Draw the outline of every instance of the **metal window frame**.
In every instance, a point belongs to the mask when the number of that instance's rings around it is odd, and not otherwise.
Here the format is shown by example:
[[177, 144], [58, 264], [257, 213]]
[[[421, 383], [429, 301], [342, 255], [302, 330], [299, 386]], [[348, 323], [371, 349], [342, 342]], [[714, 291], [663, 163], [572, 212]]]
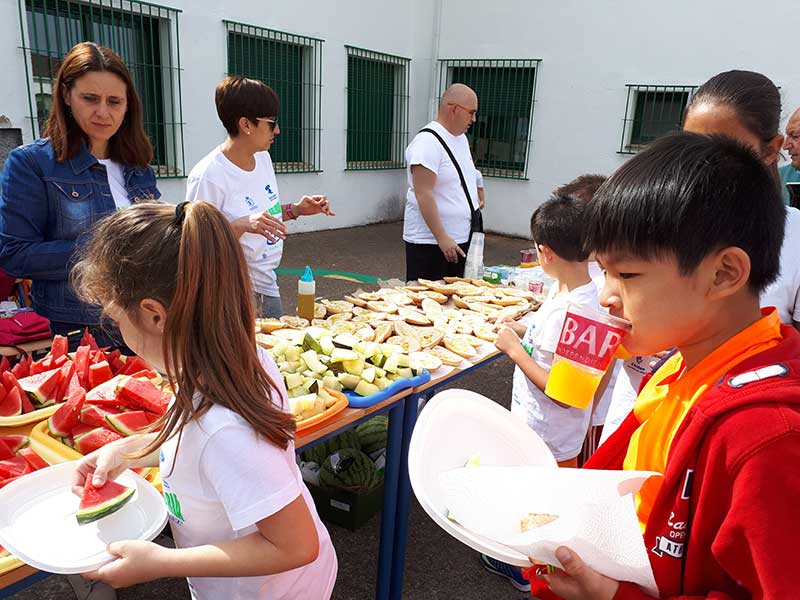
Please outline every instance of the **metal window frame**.
[[[323, 47], [324, 39], [223, 19], [226, 35], [226, 49], [232, 33], [260, 40], [302, 47], [301, 62], [302, 61], [300, 146], [301, 160], [293, 162], [274, 161], [275, 173], [317, 173], [323, 171], [321, 163], [321, 135], [322, 127], [321, 118], [323, 78]], [[240, 73], [233, 73], [230, 52], [228, 52], [228, 75], [243, 75]], [[259, 61], [264, 59], [254, 55], [253, 60]], [[264, 82], [269, 85], [269, 81]]]
[[[625, 115], [623, 119], [623, 127], [618, 154], [632, 155], [637, 153], [646, 147], [648, 143], [635, 143], [633, 139], [633, 133], [636, 126], [636, 113], [643, 94], [654, 94], [683, 93], [687, 94], [685, 103], [681, 111], [677, 124], [679, 129], [681, 119], [689, 102], [699, 86], [695, 85], [634, 84], [633, 84], [626, 84], [627, 91], [626, 98]], [[662, 101], [660, 117], [663, 117], [663, 110], [666, 103]]]
[[[524, 137], [519, 136], [520, 131], [517, 127], [517, 134], [513, 138], [499, 137], [499, 126], [495, 126], [488, 136], [475, 137], [474, 133], [468, 132], [471, 150], [481, 141], [493, 141], [506, 144], [511, 143], [513, 153], [521, 143], [523, 146], [522, 169], [517, 169], [481, 164], [476, 159], [476, 165], [484, 177], [518, 180], [527, 180], [531, 153], [533, 128], [538, 77], [542, 59], [501, 58], [489, 59], [454, 59], [439, 59], [437, 108], [444, 90], [453, 82], [453, 69], [464, 68], [499, 71], [505, 69], [516, 69], [525, 68], [533, 70], [530, 109], [525, 117], [516, 116], [512, 119], [527, 118], [527, 130]], [[527, 99], [511, 98], [510, 108], [518, 107], [518, 102], [527, 102]], [[510, 80], [503, 80], [500, 86], [503, 94], [503, 85], [511, 84]], [[481, 118], [481, 100], [479, 96], [478, 120]]]
[[[144, 110], [151, 103], [154, 110], [161, 113], [163, 119], [144, 123], [153, 127], [154, 162], [151, 166], [159, 179], [186, 178], [182, 105], [179, 24], [180, 9], [138, 0], [18, 0], [18, 8], [21, 43], [24, 61], [31, 131], [35, 137], [40, 124], [36, 102], [46, 92], [52, 96], [52, 84], [56, 76], [50, 61], [62, 59], [59, 49], [63, 24], [70, 25], [60, 13], [64, 9], [68, 13], [77, 9], [80, 21], [77, 38], [108, 46], [123, 56], [133, 48], [119, 31], [121, 24], [112, 22], [115, 18], [132, 23], [138, 18], [141, 26], [148, 20], [150, 26], [157, 24], [158, 48], [154, 48], [151, 36], [149, 47], [151, 53], [157, 52], [161, 64], [125, 61], [134, 76], [139, 68], [149, 79], [148, 84], [160, 91], [160, 100], [143, 96], [143, 90], [138, 89]], [[44, 31], [46, 48], [33, 47], [31, 35], [38, 37], [35, 30], [36, 16], [33, 17], [34, 31], [29, 31], [27, 24], [28, 7], [39, 3], [43, 11], [31, 10], [35, 14], [47, 16], [52, 8], [56, 22], [56, 31], [50, 31], [49, 27]], [[49, 77], [35, 76], [33, 62], [34, 55], [47, 57], [50, 73]], [[87, 26], [98, 27], [101, 34], [86, 33]], [[55, 50], [51, 50], [50, 42], [51, 32], [55, 36]], [[157, 164], [154, 160], [163, 153], [165, 164]], [[105, 22], [110, 17], [111, 23]]]
[[[345, 154], [346, 164], [345, 170], [389, 170], [405, 168], [405, 148], [408, 142], [410, 91], [410, 58], [381, 52], [349, 45], [345, 45], [347, 61], [347, 84], [346, 88], [347, 100], [346, 150]], [[392, 97], [393, 111], [390, 135], [390, 160], [356, 160], [351, 158], [349, 139], [351, 134], [363, 133], [363, 123], [358, 124], [350, 111], [351, 94], [357, 91], [349, 89], [350, 81], [351, 58], [393, 66], [394, 83]]]

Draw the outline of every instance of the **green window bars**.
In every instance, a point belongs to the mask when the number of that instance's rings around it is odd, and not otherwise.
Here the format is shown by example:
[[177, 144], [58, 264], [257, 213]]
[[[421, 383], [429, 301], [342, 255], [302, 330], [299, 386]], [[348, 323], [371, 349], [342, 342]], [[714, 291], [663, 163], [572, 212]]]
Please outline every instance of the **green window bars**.
[[178, 10], [135, 0], [18, 0], [20, 24], [25, 63], [31, 124], [35, 137], [42, 134], [52, 100], [53, 82], [61, 61], [72, 46], [83, 41], [91, 41], [109, 47], [119, 54], [128, 66], [143, 105], [144, 125], [154, 149], [153, 167], [158, 177], [165, 178], [184, 176], [183, 127], [181, 102]]
[[527, 179], [528, 165], [539, 59], [496, 59], [492, 60], [476, 59], [440, 60], [439, 85], [439, 97], [448, 86], [454, 83], [464, 83], [474, 90], [478, 97], [478, 110], [475, 122], [467, 134], [476, 167], [486, 176], [515, 179]]
[[673, 86], [628, 84], [625, 116], [619, 154], [634, 154], [651, 142], [666, 134], [680, 129], [685, 109], [697, 86]]
[[274, 89], [279, 98], [279, 119], [280, 133], [270, 151], [276, 172], [285, 173], [321, 172], [321, 142], [322, 45], [324, 40], [224, 20], [227, 31], [228, 73], [261, 80]]
[[408, 138], [409, 65], [410, 59], [349, 46], [345, 46], [347, 53], [347, 147], [346, 159], [348, 170], [396, 169], [405, 167], [404, 153]]

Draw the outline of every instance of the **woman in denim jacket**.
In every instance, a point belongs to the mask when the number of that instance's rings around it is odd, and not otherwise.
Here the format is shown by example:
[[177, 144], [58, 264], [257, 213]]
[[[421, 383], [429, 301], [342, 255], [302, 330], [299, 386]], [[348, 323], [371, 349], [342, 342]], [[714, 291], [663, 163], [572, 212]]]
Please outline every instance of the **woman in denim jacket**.
[[[143, 128], [142, 108], [129, 71], [119, 56], [109, 49], [87, 42], [74, 46], [64, 59], [53, 85], [53, 102], [43, 137], [28, 145], [15, 148], [8, 157], [0, 179], [0, 267], [13, 276], [32, 280], [33, 307], [39, 314], [50, 319], [52, 334], [70, 335], [70, 348], [76, 346], [84, 328], [88, 327], [100, 345], [120, 346], [121, 342], [107, 329], [100, 328], [100, 308], [82, 303], [75, 297], [69, 278], [74, 250], [90, 232], [92, 225], [103, 217], [136, 202], [157, 199], [160, 195], [150, 163], [153, 156], [152, 147]], [[148, 282], [131, 282], [137, 286]]]

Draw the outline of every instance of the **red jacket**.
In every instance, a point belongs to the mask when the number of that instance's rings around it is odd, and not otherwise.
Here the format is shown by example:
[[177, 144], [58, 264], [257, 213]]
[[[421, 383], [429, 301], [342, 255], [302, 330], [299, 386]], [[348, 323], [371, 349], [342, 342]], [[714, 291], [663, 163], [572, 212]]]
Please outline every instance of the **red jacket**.
[[[739, 364], [706, 393], [688, 413], [672, 442], [662, 485], [643, 535], [661, 598], [686, 599], [690, 598], [787, 600], [800, 597], [800, 334], [790, 326], [782, 326], [782, 343]], [[621, 469], [631, 436], [640, 424], [632, 412], [618, 429], [598, 450], [584, 468]], [[650, 598], [634, 584], [622, 582], [614, 600], [636, 600]], [[782, 365], [768, 371], [758, 370], [775, 365]], [[765, 377], [775, 370], [783, 374]]]

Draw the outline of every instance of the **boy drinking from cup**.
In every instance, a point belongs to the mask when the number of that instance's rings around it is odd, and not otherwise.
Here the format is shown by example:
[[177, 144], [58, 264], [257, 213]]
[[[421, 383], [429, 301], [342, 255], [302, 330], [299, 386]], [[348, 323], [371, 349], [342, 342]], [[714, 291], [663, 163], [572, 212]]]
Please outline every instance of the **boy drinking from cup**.
[[[684, 133], [661, 138], [620, 168], [599, 191], [587, 209], [586, 249], [594, 251], [607, 274], [601, 301], [612, 313], [633, 323], [624, 345], [633, 354], [649, 355], [663, 348], [677, 348], [642, 389], [631, 413], [585, 467], [655, 471], [664, 475], [650, 478], [635, 497], [636, 510], [661, 598], [796, 598], [797, 541], [800, 537], [800, 473], [800, 334], [791, 326], [781, 325], [775, 307], [759, 309], [759, 294], [778, 274], [785, 217], [781, 196], [769, 171], [752, 151], [727, 138]], [[612, 580], [589, 568], [574, 551], [562, 546], [555, 552], [565, 571], [540, 576], [557, 595], [568, 600], [626, 600], [650, 598], [635, 585]]]
[[[549, 296], [538, 310], [529, 328], [509, 320], [502, 323], [495, 342], [496, 347], [509, 356], [516, 365], [513, 381], [511, 411], [523, 419], [547, 444], [560, 466], [575, 467], [589, 424], [591, 409], [576, 407], [554, 401], [545, 392], [569, 305], [579, 305], [585, 308], [600, 310], [598, 292], [589, 275], [587, 258], [588, 254], [582, 249], [583, 216], [584, 204], [569, 196], [556, 196], [542, 204], [533, 214], [531, 220], [531, 233], [537, 248], [541, 267], [546, 274], [557, 280]], [[585, 402], [569, 402], [587, 407], [594, 393], [594, 388]]]

